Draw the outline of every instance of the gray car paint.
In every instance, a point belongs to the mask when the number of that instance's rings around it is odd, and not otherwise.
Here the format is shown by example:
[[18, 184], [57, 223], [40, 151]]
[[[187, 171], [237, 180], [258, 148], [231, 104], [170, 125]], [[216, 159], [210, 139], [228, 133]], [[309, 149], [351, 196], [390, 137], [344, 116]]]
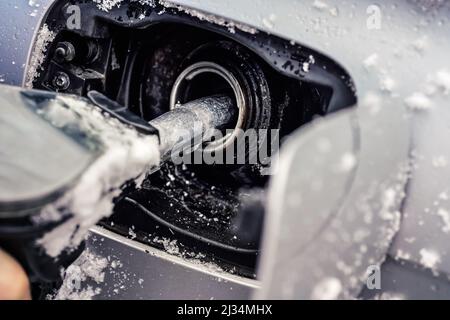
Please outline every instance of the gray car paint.
[[1, 67], [0, 76], [0, 84], [2, 83], [21, 86], [24, 82], [27, 63], [33, 42], [36, 33], [40, 27], [42, 19], [54, 0], [34, 1], [40, 6], [30, 6], [28, 1], [4, 1], [0, 2], [0, 11], [3, 17], [0, 26], [0, 63]]
[[[448, 236], [442, 230], [442, 221], [432, 214], [424, 214], [423, 209], [432, 206], [435, 198], [446, 186], [447, 168], [437, 169], [429, 165], [432, 158], [438, 155], [447, 156], [449, 139], [442, 139], [448, 129], [446, 125], [448, 97], [438, 95], [433, 97], [433, 108], [419, 114], [405, 113], [404, 99], [426, 85], [426, 77], [442, 69], [449, 69], [448, 55], [450, 45], [448, 41], [449, 27], [449, 2], [433, 1], [400, 1], [378, 4], [382, 14], [381, 30], [368, 29], [366, 23], [370, 15], [366, 11], [372, 1], [343, 2], [335, 1], [323, 1], [328, 7], [314, 5], [312, 1], [277, 1], [255, 0], [239, 1], [239, 11], [235, 1], [212, 0], [207, 2], [198, 0], [183, 0], [178, 3], [254, 26], [260, 29], [306, 45], [326, 54], [340, 63], [353, 78], [359, 99], [359, 107], [353, 116], [357, 118], [360, 142], [357, 156], [358, 166], [347, 175], [341, 175], [340, 180], [330, 184], [330, 188], [322, 190], [321, 207], [324, 212], [357, 212], [356, 201], [367, 193], [368, 184], [380, 185], [395, 178], [409, 158], [411, 149], [421, 156], [420, 165], [416, 167], [408, 184], [408, 194], [397, 209], [404, 213], [401, 226], [389, 253], [395, 257], [400, 249], [410, 253], [402, 258], [421, 264], [420, 248], [434, 248], [441, 254], [438, 269], [445, 273], [450, 272], [450, 262], [445, 244]], [[42, 5], [38, 15], [32, 18], [27, 14], [30, 10], [25, 2], [13, 5], [2, 2], [0, 8], [10, 19], [9, 23], [2, 23], [0, 27], [0, 72], [8, 83], [17, 84], [22, 83], [24, 72], [23, 67], [32, 43], [33, 35], [44, 12], [43, 7], [50, 5], [53, 1], [41, 1]], [[271, 212], [268, 219], [276, 222], [267, 226], [261, 268], [261, 278], [266, 289], [261, 297], [282, 297], [307, 298], [316, 284], [310, 281], [307, 291], [299, 293], [295, 290], [286, 292], [263, 274], [278, 274], [277, 263], [278, 255], [268, 245], [284, 248], [281, 235], [282, 221], [295, 221], [300, 235], [308, 230], [302, 223], [303, 216], [294, 211]], [[327, 130], [325, 122], [319, 126], [304, 130], [296, 135], [298, 142], [291, 142], [291, 149], [300, 151], [305, 142], [302, 135], [315, 136], [307, 131]], [[349, 120], [343, 115], [330, 120], [331, 127], [327, 135], [348, 130]], [[380, 84], [384, 77], [392, 78], [396, 85], [392, 92], [383, 91]], [[350, 151], [349, 132], [339, 144], [343, 150]], [[363, 63], [369, 56], [378, 54], [378, 62], [371, 66]], [[423, 37], [427, 38], [425, 48], [417, 50], [413, 45]], [[387, 242], [373, 256], [379, 258], [390, 248]], [[348, 295], [354, 295], [363, 288], [361, 283], [348, 291]], [[378, 97], [380, 112], [374, 113], [373, 97]], [[311, 273], [312, 269], [293, 259], [292, 268], [297, 263]], [[328, 266], [318, 265], [335, 273], [336, 267], [334, 263]], [[379, 191], [371, 197], [374, 202], [383, 194]], [[310, 185], [303, 182], [298, 188], [309, 189]], [[337, 198], [341, 206], [336, 208]], [[347, 184], [347, 189], [338, 188]], [[416, 224], [420, 220], [424, 220], [423, 224]], [[323, 219], [325, 213], [317, 218]]]
[[205, 264], [197, 260], [187, 260], [115, 234], [99, 227], [94, 227], [87, 243], [89, 251], [97, 256], [106, 257], [111, 261], [116, 261], [116, 263], [110, 263], [105, 270], [105, 281], [101, 283], [83, 283], [83, 287], [91, 284], [95, 289], [100, 288], [101, 292], [93, 298], [97, 299], [164, 299], [183, 300], [187, 299], [204, 300], [250, 299], [253, 290], [258, 288], [259, 283], [255, 280], [247, 279], [221, 271], [218, 267], [212, 264]]

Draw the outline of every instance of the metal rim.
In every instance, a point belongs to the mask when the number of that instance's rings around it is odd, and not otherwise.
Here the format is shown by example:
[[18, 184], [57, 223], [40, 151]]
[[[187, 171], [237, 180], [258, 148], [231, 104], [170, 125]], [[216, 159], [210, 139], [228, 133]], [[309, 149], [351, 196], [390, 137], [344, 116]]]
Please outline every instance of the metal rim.
[[229, 71], [223, 67], [213, 62], [203, 61], [191, 65], [180, 73], [173, 86], [170, 97], [170, 109], [176, 108], [178, 102], [187, 102], [185, 101], [178, 101], [185, 81], [190, 81], [200, 74], [209, 73], [213, 73], [223, 78], [231, 87], [235, 96], [237, 106], [239, 110], [237, 121], [233, 132], [227, 134], [222, 138], [216, 141], [211, 142], [206, 145], [203, 150], [205, 152], [211, 152], [220, 151], [232, 145], [237, 138], [240, 130], [243, 130], [248, 111], [244, 93], [242, 88], [235, 76]]

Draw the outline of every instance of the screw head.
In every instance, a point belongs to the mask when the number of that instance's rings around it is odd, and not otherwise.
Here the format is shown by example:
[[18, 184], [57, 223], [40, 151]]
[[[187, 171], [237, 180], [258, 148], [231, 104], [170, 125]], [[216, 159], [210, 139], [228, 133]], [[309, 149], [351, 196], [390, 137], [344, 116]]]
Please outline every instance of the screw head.
[[68, 75], [66, 73], [62, 72], [58, 72], [53, 79], [53, 84], [57, 89], [62, 90], [67, 90], [70, 85], [70, 79]]

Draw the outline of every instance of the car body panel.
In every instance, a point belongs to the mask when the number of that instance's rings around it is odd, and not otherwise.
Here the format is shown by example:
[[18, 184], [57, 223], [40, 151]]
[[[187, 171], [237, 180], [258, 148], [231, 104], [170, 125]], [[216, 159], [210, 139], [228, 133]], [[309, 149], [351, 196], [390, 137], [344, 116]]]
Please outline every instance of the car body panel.
[[250, 299], [253, 291], [258, 288], [259, 282], [222, 272], [216, 265], [202, 263], [194, 260], [189, 261], [181, 257], [174, 256], [162, 251], [115, 234], [100, 227], [94, 227], [88, 240], [87, 247], [90, 252], [99, 257], [107, 257], [112, 261], [116, 261], [115, 265], [111, 263], [105, 270], [105, 281], [101, 283], [83, 283], [83, 286], [91, 285], [102, 290], [94, 299], [163, 299], [182, 300], [195, 299], [203, 300], [216, 299], [220, 300], [237, 299]]
[[34, 40], [41, 25], [41, 22], [54, 0], [41, 0], [39, 1], [34, 1], [34, 5], [29, 5], [29, 1], [2, 1], [0, 4], [0, 10], [3, 14], [4, 18], [0, 24], [0, 63], [1, 67], [0, 78], [0, 83], [20, 86], [24, 83], [28, 60], [33, 46]]

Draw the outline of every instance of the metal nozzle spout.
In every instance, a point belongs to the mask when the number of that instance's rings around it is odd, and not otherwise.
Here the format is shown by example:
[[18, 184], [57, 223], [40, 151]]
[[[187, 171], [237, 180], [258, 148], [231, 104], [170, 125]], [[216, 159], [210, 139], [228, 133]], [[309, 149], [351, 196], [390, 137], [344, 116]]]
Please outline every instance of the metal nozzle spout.
[[198, 99], [182, 105], [178, 105], [170, 111], [151, 121], [150, 124], [159, 131], [160, 143], [161, 160], [166, 161], [173, 150], [188, 147], [194, 147], [211, 137], [214, 129], [222, 129], [231, 124], [236, 119], [237, 109], [233, 101], [230, 97], [222, 95], [217, 95]]
[[[226, 95], [217, 95], [201, 98], [181, 105], [177, 105], [168, 112], [149, 122], [147, 122], [116, 102], [111, 100], [99, 92], [93, 91], [88, 93], [89, 100], [104, 111], [123, 122], [132, 126], [141, 133], [148, 134], [158, 134], [160, 143], [160, 153], [162, 162], [167, 161], [173, 151], [181, 151], [186, 152], [194, 149], [203, 142], [211, 138], [214, 133], [214, 129], [224, 129], [233, 125], [237, 120], [239, 111], [233, 99]], [[220, 141], [215, 141], [216, 146], [213, 148], [218, 148], [226, 139]]]

